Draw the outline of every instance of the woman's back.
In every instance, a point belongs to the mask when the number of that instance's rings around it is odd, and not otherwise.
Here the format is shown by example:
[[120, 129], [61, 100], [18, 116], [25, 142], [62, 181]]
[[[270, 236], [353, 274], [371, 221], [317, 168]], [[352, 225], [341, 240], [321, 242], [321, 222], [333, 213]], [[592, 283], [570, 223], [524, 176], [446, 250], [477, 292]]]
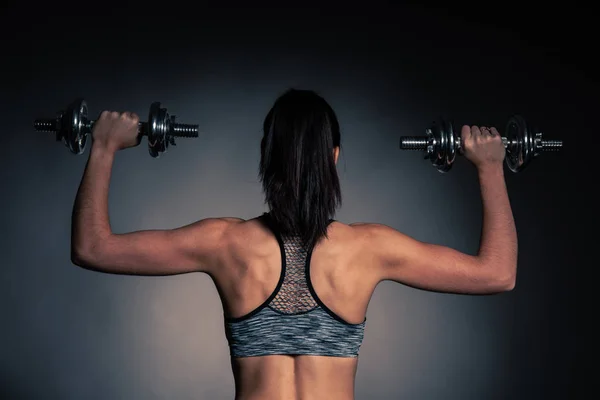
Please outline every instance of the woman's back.
[[[360, 226], [351, 226], [335, 221], [328, 225], [327, 235], [310, 251], [301, 251], [293, 246], [293, 239], [280, 236], [265, 216], [234, 224], [229, 230], [224, 250], [213, 278], [222, 299], [225, 316], [225, 329], [230, 341], [242, 342], [253, 334], [252, 327], [260, 311], [272, 313], [274, 320], [264, 327], [257, 339], [257, 356], [239, 357], [232, 351], [232, 362], [238, 399], [306, 399], [326, 397], [330, 399], [353, 399], [354, 380], [357, 364], [357, 350], [353, 353], [335, 352], [335, 336], [328, 341], [316, 343], [336, 329], [340, 343], [347, 340], [344, 329], [355, 329], [347, 334], [363, 339], [358, 328], [364, 326], [368, 303], [378, 282], [376, 274], [369, 274], [369, 256], [361, 239]], [[308, 307], [295, 313], [282, 311], [274, 295], [287, 290], [287, 297], [299, 296]], [[287, 332], [276, 318], [292, 315], [303, 320], [299, 329], [296, 320], [289, 320], [290, 326]], [[320, 331], [319, 318], [326, 318], [330, 316], [330, 328]], [[303, 330], [303, 338], [297, 339], [289, 332], [295, 329]], [[279, 282], [291, 273], [295, 275], [283, 285]], [[271, 351], [261, 353], [261, 346], [269, 347]], [[238, 324], [245, 324], [242, 329], [235, 330]], [[291, 270], [300, 265], [310, 267]], [[232, 339], [232, 330], [238, 336]], [[321, 355], [295, 355], [312, 353]], [[280, 348], [273, 344], [282, 343]], [[329, 350], [332, 354], [325, 357]]]

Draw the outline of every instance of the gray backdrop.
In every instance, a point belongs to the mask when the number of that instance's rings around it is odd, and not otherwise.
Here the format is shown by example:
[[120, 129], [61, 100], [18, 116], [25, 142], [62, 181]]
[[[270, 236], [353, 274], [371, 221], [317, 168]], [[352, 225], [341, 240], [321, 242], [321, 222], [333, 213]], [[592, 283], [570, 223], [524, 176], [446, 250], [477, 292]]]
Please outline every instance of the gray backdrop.
[[40, 8], [33, 16], [17, 5], [3, 15], [3, 48], [2, 107], [5, 150], [2, 160], [2, 257], [0, 392], [5, 399], [232, 399], [234, 391], [220, 301], [207, 275], [193, 274], [171, 277], [131, 277], [95, 273], [75, 267], [69, 258], [71, 208], [88, 155], [74, 156], [50, 134], [33, 132], [32, 119], [52, 115], [80, 95], [87, 100], [94, 119], [102, 110], [135, 111], [145, 119], [151, 102], [159, 101], [182, 122], [200, 124], [200, 139], [182, 139], [158, 160], [149, 157], [145, 138], [139, 147], [117, 153], [110, 190], [110, 219], [115, 232], [180, 226], [198, 219], [219, 216], [254, 217], [266, 210], [257, 176], [262, 121], [276, 97], [289, 87], [317, 90], [333, 105], [342, 125], [342, 151], [339, 165], [344, 205], [335, 217], [343, 222], [383, 222], [416, 238], [473, 253], [478, 249], [482, 213], [476, 170], [460, 157], [449, 174], [440, 174], [418, 153], [399, 151], [398, 136], [421, 134], [438, 116], [453, 118], [458, 129], [463, 123], [493, 125], [503, 130], [507, 117], [520, 112], [552, 138], [564, 139], [566, 147], [560, 154], [543, 154], [521, 174], [505, 174], [518, 230], [520, 251], [517, 286], [513, 292], [492, 296], [464, 296], [430, 293], [391, 283], [380, 284], [371, 302], [356, 382], [357, 399], [543, 399], [572, 397], [576, 364], [575, 271], [582, 260], [578, 245], [583, 234], [576, 217], [585, 207], [579, 188], [586, 170], [578, 164], [584, 115], [593, 109], [585, 96], [592, 92], [586, 73], [559, 45], [560, 34], [548, 37], [523, 30], [527, 16], [509, 23], [500, 15], [450, 17], [438, 12], [403, 9], [334, 9], [315, 11], [286, 9], [184, 10], [163, 13], [166, 3], [150, 10], [150, 4], [125, 10], [96, 4], [97, 15], [68, 16]]

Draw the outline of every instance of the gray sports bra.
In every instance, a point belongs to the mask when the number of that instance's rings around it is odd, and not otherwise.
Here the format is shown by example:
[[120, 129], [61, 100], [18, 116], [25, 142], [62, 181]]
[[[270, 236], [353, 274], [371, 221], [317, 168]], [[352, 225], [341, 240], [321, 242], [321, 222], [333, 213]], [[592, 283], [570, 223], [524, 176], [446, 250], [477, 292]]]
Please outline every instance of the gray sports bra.
[[357, 357], [363, 340], [366, 320], [359, 324], [347, 323], [324, 305], [315, 292], [310, 280], [310, 259], [313, 248], [305, 249], [298, 238], [294, 236], [282, 236], [275, 228], [267, 212], [262, 217], [277, 238], [280, 248], [282, 259], [281, 275], [275, 290], [260, 306], [243, 316], [236, 318], [225, 317], [225, 329], [232, 357], [248, 357], [280, 354], [285, 355], [310, 355], [344, 357]]

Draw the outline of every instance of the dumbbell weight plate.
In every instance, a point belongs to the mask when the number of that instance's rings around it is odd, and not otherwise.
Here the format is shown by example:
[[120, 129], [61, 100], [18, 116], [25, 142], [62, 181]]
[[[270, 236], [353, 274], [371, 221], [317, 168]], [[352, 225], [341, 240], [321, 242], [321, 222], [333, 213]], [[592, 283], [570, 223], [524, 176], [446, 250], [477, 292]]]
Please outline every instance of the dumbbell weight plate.
[[505, 131], [505, 136], [507, 139], [505, 161], [509, 169], [513, 172], [519, 172], [527, 166], [533, 157], [534, 145], [530, 130], [524, 118], [518, 115], [514, 115], [508, 120]]
[[88, 127], [87, 121], [88, 117], [88, 110], [86, 102], [82, 99], [78, 99], [72, 103], [63, 114], [60, 122], [62, 126], [57, 131], [57, 140], [62, 140], [72, 153], [79, 155], [85, 151], [87, 141]]
[[443, 138], [442, 129], [439, 123], [434, 122], [431, 127], [428, 133], [430, 137], [428, 144], [427, 155], [426, 157], [429, 158], [432, 164], [435, 168], [439, 170], [442, 163], [442, 159], [444, 158], [442, 142]]
[[452, 126], [452, 124], [442, 119], [438, 123], [434, 123], [431, 129], [431, 133], [434, 139], [433, 148], [429, 155], [429, 156], [434, 167], [440, 172], [448, 172], [452, 167], [453, 162], [456, 155], [456, 142]]
[[445, 136], [444, 145], [444, 164], [441, 172], [447, 172], [451, 169], [455, 159], [457, 146], [456, 139], [454, 132], [452, 123], [444, 120], [442, 125], [443, 129], [443, 135]]
[[159, 155], [167, 150], [169, 143], [167, 139], [167, 135], [170, 130], [170, 119], [165, 108], [160, 108], [160, 102], [155, 102], [151, 105], [149, 114], [147, 132], [149, 154], [155, 158], [161, 156]]

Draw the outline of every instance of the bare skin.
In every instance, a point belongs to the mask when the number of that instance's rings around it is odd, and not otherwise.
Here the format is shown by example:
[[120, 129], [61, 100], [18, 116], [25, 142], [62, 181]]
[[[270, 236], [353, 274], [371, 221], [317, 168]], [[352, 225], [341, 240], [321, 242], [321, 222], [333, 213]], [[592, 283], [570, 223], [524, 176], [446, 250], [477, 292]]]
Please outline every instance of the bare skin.
[[[262, 303], [274, 290], [280, 275], [282, 262], [278, 244], [271, 231], [257, 218], [246, 220], [235, 218], [208, 218], [174, 230], [153, 230], [116, 234], [111, 231], [108, 215], [108, 188], [115, 151], [138, 145], [136, 114], [104, 112], [94, 126], [92, 151], [77, 196], [73, 212], [72, 245], [72, 261], [82, 267], [106, 273], [138, 275], [171, 275], [202, 271], [212, 277], [221, 298], [225, 314], [234, 317], [244, 315]], [[465, 155], [478, 168], [484, 212], [480, 251], [474, 256], [446, 247], [417, 241], [386, 225], [367, 223], [346, 224], [336, 221], [329, 226], [328, 239], [323, 239], [314, 249], [311, 261], [311, 279], [318, 295], [327, 306], [348, 322], [359, 323], [364, 320], [371, 297], [379, 282], [389, 280], [424, 289], [447, 293], [490, 294], [511, 290], [516, 285], [517, 237], [503, 174], [504, 147], [495, 129], [486, 134], [478, 128], [464, 126], [461, 134], [465, 145]], [[320, 399], [325, 393], [330, 400], [354, 400], [354, 385], [358, 359], [308, 356], [265, 356], [230, 360], [235, 380], [237, 400]]]

